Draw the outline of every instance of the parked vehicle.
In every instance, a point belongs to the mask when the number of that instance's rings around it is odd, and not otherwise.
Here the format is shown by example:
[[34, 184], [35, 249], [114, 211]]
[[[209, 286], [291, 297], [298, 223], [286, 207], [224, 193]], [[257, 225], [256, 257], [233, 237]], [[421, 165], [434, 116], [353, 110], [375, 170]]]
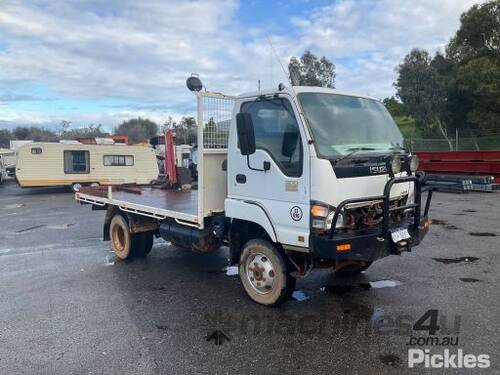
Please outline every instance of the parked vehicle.
[[73, 190], [77, 190], [83, 185], [99, 185], [148, 184], [157, 179], [159, 173], [154, 150], [148, 147], [117, 145], [92, 145], [76, 143], [30, 143], [19, 148], [17, 154], [16, 178], [21, 187], [72, 186]]
[[[122, 259], [149, 254], [155, 237], [161, 237], [175, 245], [208, 254], [223, 245], [229, 246], [230, 264], [239, 266], [239, 275], [245, 291], [252, 300], [263, 305], [274, 306], [286, 301], [294, 290], [296, 278], [307, 276], [314, 267], [327, 267], [338, 272], [356, 273], [365, 270], [377, 259], [410, 250], [421, 242], [429, 228], [428, 212], [432, 194], [428, 194], [425, 209], [420, 208], [424, 188], [421, 175], [416, 173], [418, 159], [403, 149], [403, 136], [382, 103], [372, 98], [343, 93], [331, 89], [311, 87], [285, 88], [282, 84], [278, 89], [244, 94], [236, 97], [196, 90], [198, 105], [198, 191], [166, 191], [144, 186], [139, 193], [132, 192], [86, 188], [76, 194], [76, 200], [107, 211], [104, 224], [104, 239], [109, 241], [117, 257]], [[191, 89], [201, 89], [201, 84], [192, 77], [187, 82]]]

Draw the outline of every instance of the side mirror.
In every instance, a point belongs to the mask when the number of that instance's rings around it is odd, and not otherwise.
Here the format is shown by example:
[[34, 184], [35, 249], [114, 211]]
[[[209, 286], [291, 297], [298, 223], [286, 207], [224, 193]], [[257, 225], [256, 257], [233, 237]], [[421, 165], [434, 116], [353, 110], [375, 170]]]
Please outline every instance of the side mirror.
[[253, 123], [250, 113], [238, 113], [236, 116], [237, 133], [239, 142], [240, 151], [242, 155], [251, 155], [255, 153], [256, 146], [255, 145], [255, 137]]
[[282, 147], [282, 154], [287, 157], [290, 158], [294, 153], [297, 147], [298, 141], [300, 134], [296, 129], [286, 129], [288, 130], [284, 133]]

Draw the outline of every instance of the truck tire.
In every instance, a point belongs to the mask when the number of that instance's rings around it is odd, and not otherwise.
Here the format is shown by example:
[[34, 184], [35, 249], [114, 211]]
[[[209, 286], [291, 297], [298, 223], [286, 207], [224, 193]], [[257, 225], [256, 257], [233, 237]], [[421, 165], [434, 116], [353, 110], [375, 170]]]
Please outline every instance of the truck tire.
[[119, 259], [124, 260], [129, 259], [141, 253], [140, 248], [141, 243], [139, 234], [130, 234], [128, 224], [125, 218], [120, 214], [115, 214], [111, 221], [109, 230], [112, 248], [115, 254]]
[[244, 246], [240, 258], [239, 271], [240, 279], [247, 294], [254, 302], [268, 306], [277, 306], [287, 301], [290, 297], [294, 290], [296, 281], [290, 274], [285, 257], [274, 245], [267, 241], [260, 239], [249, 240]]
[[369, 261], [371, 262], [365, 262], [365, 264], [360, 266], [353, 265], [336, 271], [336, 273], [343, 274], [358, 274], [368, 269], [373, 262]]

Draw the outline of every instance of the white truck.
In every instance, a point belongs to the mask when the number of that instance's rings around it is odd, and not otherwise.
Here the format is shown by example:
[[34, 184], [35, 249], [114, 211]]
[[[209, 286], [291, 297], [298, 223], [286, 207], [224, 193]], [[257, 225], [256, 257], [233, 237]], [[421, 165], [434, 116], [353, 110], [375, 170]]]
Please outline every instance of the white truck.
[[145, 255], [151, 251], [154, 237], [161, 237], [175, 245], [203, 253], [211, 252], [226, 244], [229, 248], [231, 265], [239, 265], [239, 275], [245, 291], [252, 300], [262, 305], [275, 306], [286, 301], [294, 290], [296, 278], [307, 276], [314, 267], [328, 267], [337, 272], [356, 273], [367, 269], [373, 261], [394, 254], [400, 254], [419, 244], [429, 229], [428, 213], [433, 191], [429, 191], [423, 208], [423, 174], [416, 173], [418, 160], [404, 149], [402, 135], [384, 106], [373, 98], [343, 93], [331, 89], [311, 87], [285, 87], [281, 84], [276, 90], [254, 92], [234, 97], [203, 91], [201, 81], [195, 76], [188, 80], [188, 87], [198, 98], [198, 164], [199, 186], [197, 191], [174, 191], [145, 186], [136, 191], [120, 191], [111, 187], [83, 188], [76, 194], [76, 201], [107, 211], [104, 224], [104, 239], [109, 240], [117, 257], [122, 259]]

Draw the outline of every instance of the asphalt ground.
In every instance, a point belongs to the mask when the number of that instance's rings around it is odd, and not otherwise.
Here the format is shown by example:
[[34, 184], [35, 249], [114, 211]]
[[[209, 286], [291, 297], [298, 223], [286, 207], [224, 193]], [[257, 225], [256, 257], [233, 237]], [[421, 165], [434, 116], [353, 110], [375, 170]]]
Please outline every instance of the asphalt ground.
[[[104, 213], [76, 204], [71, 193], [61, 189], [21, 189], [10, 181], [0, 188], [0, 374], [147, 374], [151, 373], [172, 374], [267, 374], [304, 373], [308, 374], [447, 373], [500, 373], [499, 335], [500, 331], [500, 193], [436, 194], [431, 208], [432, 226], [424, 242], [410, 253], [386, 258], [375, 263], [364, 273], [356, 277], [342, 277], [326, 271], [318, 271], [298, 282], [295, 298], [276, 309], [258, 306], [247, 298], [237, 276], [228, 276], [225, 270], [227, 253], [224, 248], [210, 255], [196, 255], [157, 239], [150, 257], [125, 262], [116, 261], [108, 243], [101, 240]], [[490, 368], [428, 369], [423, 363], [408, 368], [408, 349], [428, 349], [430, 354], [443, 354], [445, 348], [454, 353], [490, 355]], [[427, 340], [433, 316], [439, 328], [431, 337], [458, 339], [457, 345], [435, 345]], [[430, 309], [429, 318], [414, 329], [414, 324]]]

